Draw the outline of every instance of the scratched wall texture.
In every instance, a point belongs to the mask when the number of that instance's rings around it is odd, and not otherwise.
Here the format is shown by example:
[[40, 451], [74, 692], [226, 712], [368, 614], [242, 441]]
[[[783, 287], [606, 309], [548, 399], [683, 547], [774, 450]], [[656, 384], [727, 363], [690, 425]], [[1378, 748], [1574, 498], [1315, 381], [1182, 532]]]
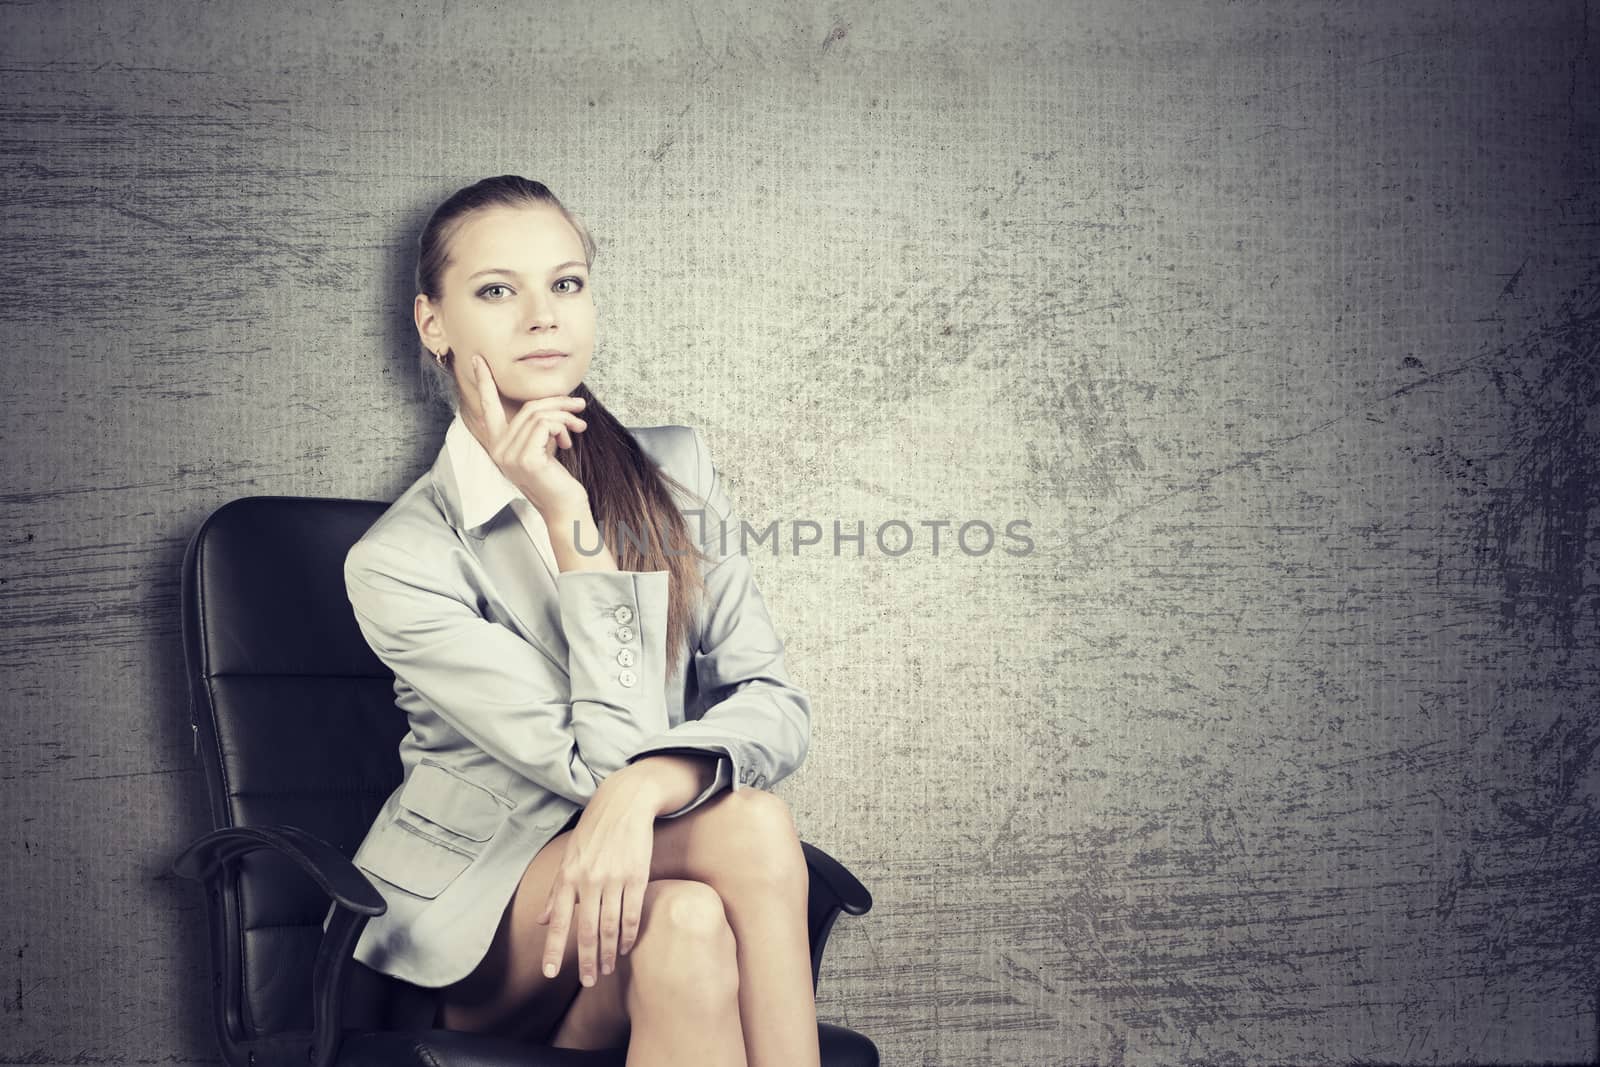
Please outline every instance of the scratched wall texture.
[[[628, 422], [701, 425], [751, 521], [866, 522], [866, 554], [812, 547], [755, 564], [817, 718], [809, 762], [781, 786], [805, 835], [850, 863], [877, 896], [873, 913], [838, 925], [822, 979], [820, 1014], [871, 1034], [891, 1064], [1586, 1062], [1595, 1056], [1600, 890], [1597, 460], [1597, 21], [1582, 2], [878, 4], [193, 4], [1, 4], [4, 103], [3, 678], [9, 742], [0, 753], [6, 868], [0, 923], [0, 1063], [213, 1063], [200, 897], [166, 866], [208, 824], [187, 730], [177, 609], [180, 554], [196, 523], [227, 498], [267, 493], [394, 498], [433, 458], [444, 424], [414, 374], [407, 277], [411, 244], [430, 204], [475, 177], [514, 170], [547, 181], [595, 229], [602, 340], [591, 384]], [[953, 533], [969, 520], [1030, 522], [1031, 554], [963, 554]], [[903, 556], [878, 550], [869, 531], [898, 518], [917, 535]]]

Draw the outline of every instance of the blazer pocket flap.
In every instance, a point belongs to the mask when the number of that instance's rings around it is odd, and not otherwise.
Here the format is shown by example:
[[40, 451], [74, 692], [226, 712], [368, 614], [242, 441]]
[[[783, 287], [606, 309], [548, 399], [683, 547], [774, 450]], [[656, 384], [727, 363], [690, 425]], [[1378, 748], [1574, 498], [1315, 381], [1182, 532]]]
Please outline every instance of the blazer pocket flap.
[[492, 792], [436, 764], [423, 762], [415, 766], [399, 798], [400, 804], [409, 811], [470, 840], [480, 842], [489, 840], [504, 821], [508, 810]]
[[462, 851], [437, 843], [402, 823], [391, 823], [382, 827], [368, 837], [354, 857], [357, 866], [410, 893], [428, 899], [435, 898], [473, 862], [474, 857]]

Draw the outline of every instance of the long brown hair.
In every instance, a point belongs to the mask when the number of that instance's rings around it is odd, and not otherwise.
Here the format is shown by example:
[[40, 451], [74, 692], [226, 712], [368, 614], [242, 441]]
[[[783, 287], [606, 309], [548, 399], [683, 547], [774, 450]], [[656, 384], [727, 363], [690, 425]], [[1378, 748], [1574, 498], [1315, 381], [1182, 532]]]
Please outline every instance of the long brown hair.
[[[621, 570], [634, 572], [669, 571], [666, 677], [670, 680], [688, 645], [692, 615], [705, 590], [697, 563], [703, 556], [670, 492], [677, 488], [689, 506], [698, 506], [691, 487], [684, 486], [650, 459], [623, 425], [597, 399], [583, 382], [570, 393], [587, 401], [582, 413], [588, 428], [574, 435], [572, 449], [557, 449], [556, 458], [587, 491], [594, 517], [605, 543], [611, 548]], [[543, 183], [514, 175], [486, 178], [455, 192], [434, 210], [419, 238], [415, 280], [417, 291], [436, 301], [442, 298], [442, 277], [449, 260], [449, 243], [469, 214], [487, 207], [545, 205], [557, 208], [578, 233], [591, 272], [597, 248], [589, 232]], [[455, 406], [459, 403], [454, 376], [423, 349], [418, 355], [435, 395]]]

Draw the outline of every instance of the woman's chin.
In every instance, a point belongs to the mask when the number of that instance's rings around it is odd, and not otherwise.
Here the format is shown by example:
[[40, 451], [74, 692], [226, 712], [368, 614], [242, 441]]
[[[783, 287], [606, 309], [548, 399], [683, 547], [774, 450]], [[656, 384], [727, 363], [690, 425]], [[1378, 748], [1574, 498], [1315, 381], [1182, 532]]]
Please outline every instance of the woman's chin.
[[572, 381], [569, 375], [541, 374], [535, 372], [517, 376], [516, 382], [508, 381], [501, 384], [501, 392], [507, 399], [525, 401], [550, 397], [570, 395], [582, 381]]

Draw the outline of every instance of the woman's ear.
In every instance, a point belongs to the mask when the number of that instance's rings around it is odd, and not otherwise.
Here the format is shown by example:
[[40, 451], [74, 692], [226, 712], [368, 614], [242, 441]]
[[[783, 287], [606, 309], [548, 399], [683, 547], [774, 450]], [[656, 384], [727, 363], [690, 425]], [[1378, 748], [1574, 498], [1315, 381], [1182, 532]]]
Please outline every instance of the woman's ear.
[[426, 294], [418, 293], [414, 299], [413, 313], [414, 321], [423, 345], [435, 353], [443, 351], [447, 346], [443, 331], [430, 299]]

